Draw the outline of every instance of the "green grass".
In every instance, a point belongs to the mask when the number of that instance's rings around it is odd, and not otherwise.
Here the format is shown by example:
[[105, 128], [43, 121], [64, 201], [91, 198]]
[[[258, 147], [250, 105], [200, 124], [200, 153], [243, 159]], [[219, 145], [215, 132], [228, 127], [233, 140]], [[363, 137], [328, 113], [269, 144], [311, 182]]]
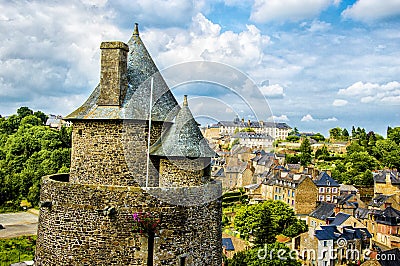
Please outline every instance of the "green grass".
[[36, 242], [37, 236], [24, 236], [22, 237], [13, 238], [5, 239], [0, 239], [0, 266], [10, 265], [11, 263], [15, 263], [20, 261], [24, 261], [33, 260], [35, 251]]

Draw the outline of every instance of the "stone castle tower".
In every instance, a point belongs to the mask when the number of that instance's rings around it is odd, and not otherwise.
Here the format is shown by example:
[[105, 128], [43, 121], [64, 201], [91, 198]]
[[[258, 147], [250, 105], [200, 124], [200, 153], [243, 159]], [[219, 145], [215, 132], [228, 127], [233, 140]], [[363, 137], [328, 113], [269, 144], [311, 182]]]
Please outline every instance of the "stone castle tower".
[[132, 37], [127, 44], [120, 42], [102, 42], [101, 47], [101, 68], [100, 83], [84, 104], [66, 118], [73, 123], [71, 165], [70, 173], [43, 177], [40, 197], [41, 203], [35, 261], [37, 265], [145, 265], [148, 253], [148, 237], [132, 230], [133, 221], [132, 214], [147, 212], [160, 219], [154, 242], [154, 265], [221, 265], [221, 184], [210, 178], [210, 158], [215, 155], [204, 140], [185, 99], [181, 109], [142, 43], [136, 23]]

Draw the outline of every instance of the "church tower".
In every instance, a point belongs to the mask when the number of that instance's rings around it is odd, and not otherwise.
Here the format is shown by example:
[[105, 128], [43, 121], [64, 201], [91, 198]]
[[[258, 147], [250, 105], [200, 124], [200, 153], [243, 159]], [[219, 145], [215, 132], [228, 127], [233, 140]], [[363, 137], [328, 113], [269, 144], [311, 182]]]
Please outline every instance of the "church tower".
[[[41, 202], [36, 253], [36, 265], [145, 265], [149, 254], [154, 254], [154, 265], [221, 265], [221, 184], [210, 178], [210, 160], [215, 154], [204, 139], [189, 109], [186, 96], [181, 109], [158, 70], [140, 38], [137, 23], [128, 44], [121, 42], [102, 42], [101, 47], [101, 65], [100, 82], [84, 104], [65, 118], [73, 123], [71, 165], [70, 173], [47, 176], [43, 178], [40, 198]], [[147, 213], [159, 221], [155, 230], [154, 243], [149, 251], [149, 236], [132, 230], [135, 221], [132, 216], [139, 213]]]

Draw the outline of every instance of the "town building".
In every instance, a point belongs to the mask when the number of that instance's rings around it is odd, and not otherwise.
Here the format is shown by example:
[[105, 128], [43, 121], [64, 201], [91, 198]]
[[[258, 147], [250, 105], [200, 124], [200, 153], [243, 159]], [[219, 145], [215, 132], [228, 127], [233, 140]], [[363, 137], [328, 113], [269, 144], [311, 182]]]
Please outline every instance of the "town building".
[[219, 127], [219, 135], [229, 135], [231, 136], [238, 132], [247, 128], [251, 128], [256, 133], [261, 134], [265, 134], [270, 136], [276, 140], [282, 140], [286, 139], [288, 135], [292, 128], [285, 123], [272, 122], [256, 121], [247, 120], [249, 121], [240, 120], [237, 116], [233, 121], [219, 121], [217, 124], [209, 126], [214, 132], [214, 128]]
[[375, 195], [380, 194], [387, 195], [400, 194], [400, 177], [398, 172], [396, 171], [384, 170], [374, 174], [374, 193]]
[[260, 149], [271, 150], [273, 147], [274, 138], [273, 138], [269, 135], [264, 133], [246, 132], [237, 132], [231, 136], [231, 144], [237, 142], [242, 146], [248, 147], [254, 149]]
[[340, 194], [339, 190], [340, 186], [338, 182], [337, 182], [330, 176], [325, 172], [324, 171], [319, 174], [319, 175], [315, 183], [318, 188], [318, 201], [323, 201], [335, 203], [337, 202], [337, 198]]
[[277, 173], [275, 174], [271, 173], [265, 177], [261, 184], [261, 197], [266, 200], [279, 200], [284, 202], [293, 208], [297, 216], [305, 216], [315, 209], [318, 195], [317, 187], [309, 176], [300, 174], [290, 174], [286, 173]]

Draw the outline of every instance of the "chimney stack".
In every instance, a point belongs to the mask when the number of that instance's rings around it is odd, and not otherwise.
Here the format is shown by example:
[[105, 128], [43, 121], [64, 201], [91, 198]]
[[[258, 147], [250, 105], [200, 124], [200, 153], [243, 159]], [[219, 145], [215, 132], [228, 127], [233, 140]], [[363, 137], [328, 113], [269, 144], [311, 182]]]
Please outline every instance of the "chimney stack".
[[100, 87], [100, 95], [97, 102], [98, 105], [109, 106], [121, 106], [122, 102], [125, 97], [128, 85], [127, 76], [127, 55], [130, 48], [125, 43], [117, 41], [111, 42], [102, 42], [100, 47], [101, 51], [101, 64]]

